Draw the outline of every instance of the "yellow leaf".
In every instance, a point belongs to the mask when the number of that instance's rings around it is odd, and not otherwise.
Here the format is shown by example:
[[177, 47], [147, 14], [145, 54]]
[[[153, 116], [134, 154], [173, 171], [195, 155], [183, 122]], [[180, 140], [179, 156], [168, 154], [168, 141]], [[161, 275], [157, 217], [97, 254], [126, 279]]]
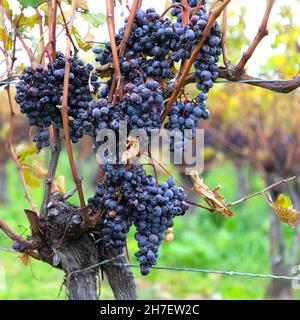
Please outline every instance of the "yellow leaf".
[[34, 175], [36, 177], [39, 179], [45, 178], [47, 176], [48, 172], [43, 166], [38, 164], [39, 163], [36, 163], [30, 166], [31, 171]]
[[204, 150], [204, 160], [207, 161], [208, 161], [214, 158], [216, 154], [216, 150], [214, 148], [210, 147], [205, 147]]
[[17, 156], [20, 160], [24, 159], [29, 156], [37, 153], [36, 147], [31, 144], [19, 144], [16, 148], [16, 152]]
[[67, 193], [65, 191], [65, 177], [63, 176], [57, 176], [59, 177], [55, 177], [54, 181], [54, 185], [53, 189], [55, 189], [52, 191], [57, 192], [61, 194], [63, 194]]
[[297, 221], [300, 216], [300, 212], [299, 212], [295, 209], [291, 200], [289, 197], [283, 195], [279, 195], [276, 201], [272, 203], [272, 206], [275, 212], [281, 221], [289, 225], [290, 227], [295, 228]]
[[193, 189], [209, 206], [212, 210], [217, 212], [223, 216], [224, 217], [232, 216], [234, 215], [232, 211], [225, 205], [224, 201], [225, 199], [219, 192], [220, 185], [213, 190], [212, 191], [205, 183], [204, 185], [203, 179], [201, 179], [196, 171], [192, 171], [194, 172], [191, 172], [191, 176], [194, 181], [194, 185]]
[[31, 170], [26, 168], [26, 169], [23, 170], [25, 181], [27, 186], [33, 189], [36, 189], [40, 187], [40, 183], [38, 179], [32, 174]]

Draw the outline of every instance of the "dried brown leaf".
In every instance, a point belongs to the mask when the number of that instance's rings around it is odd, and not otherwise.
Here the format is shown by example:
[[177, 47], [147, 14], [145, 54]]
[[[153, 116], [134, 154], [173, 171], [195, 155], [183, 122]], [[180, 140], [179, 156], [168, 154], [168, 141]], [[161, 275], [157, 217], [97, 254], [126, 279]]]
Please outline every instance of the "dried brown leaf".
[[122, 162], [126, 162], [132, 158], [133, 158], [139, 155], [140, 151], [140, 143], [138, 138], [136, 137], [129, 136], [127, 144], [128, 150], [125, 151], [122, 156]]
[[228, 208], [224, 202], [224, 198], [219, 192], [220, 185], [212, 190], [203, 182], [203, 179], [201, 179], [196, 171], [192, 171], [194, 172], [191, 172], [191, 176], [194, 181], [194, 185], [193, 189], [209, 206], [212, 210], [217, 212], [223, 216], [224, 217], [232, 216], [234, 215], [232, 211]]

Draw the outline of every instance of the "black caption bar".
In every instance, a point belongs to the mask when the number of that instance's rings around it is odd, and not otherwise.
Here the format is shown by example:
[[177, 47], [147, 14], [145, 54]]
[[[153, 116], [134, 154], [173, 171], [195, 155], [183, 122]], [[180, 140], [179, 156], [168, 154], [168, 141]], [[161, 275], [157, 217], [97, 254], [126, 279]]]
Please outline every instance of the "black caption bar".
[[272, 311], [278, 315], [283, 314], [288, 310], [289, 314], [293, 307], [299, 309], [299, 301], [206, 301], [202, 301], [0, 301], [0, 306], [1, 314], [16, 318], [33, 320], [37, 319], [41, 320], [45, 316], [51, 319], [78, 319], [91, 320], [114, 319], [133, 319], [140, 318], [162, 319], [178, 317], [181, 319], [193, 318], [191, 319], [204, 319], [208, 314], [211, 319], [217, 316], [228, 316], [241, 319], [244, 315], [258, 317], [261, 313], [261, 309], [267, 309], [269, 316]]

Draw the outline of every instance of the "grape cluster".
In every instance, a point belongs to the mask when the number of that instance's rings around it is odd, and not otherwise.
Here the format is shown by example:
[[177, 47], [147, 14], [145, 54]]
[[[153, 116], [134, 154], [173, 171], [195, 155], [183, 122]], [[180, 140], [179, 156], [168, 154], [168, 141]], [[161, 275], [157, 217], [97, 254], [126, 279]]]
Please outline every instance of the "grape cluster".
[[150, 137], [152, 130], [159, 128], [161, 119], [160, 115], [163, 110], [163, 95], [159, 88], [159, 83], [153, 80], [137, 86], [132, 83], [127, 83], [124, 87], [124, 97], [122, 101], [118, 101], [115, 105], [110, 104], [107, 99], [101, 97], [101, 92], [97, 101], [91, 101], [89, 105], [91, 113], [94, 132], [93, 136], [95, 145], [98, 147], [101, 142], [96, 142], [97, 133], [101, 130], [106, 129], [112, 129], [118, 137], [119, 133], [120, 121], [126, 122], [128, 132], [135, 129], [144, 129]]
[[[165, 127], [170, 134], [170, 150], [173, 151], [176, 149], [183, 150], [187, 141], [193, 139], [196, 133], [196, 129], [201, 118], [202, 119], [209, 119], [209, 111], [205, 107], [205, 101], [197, 104], [195, 102], [191, 101], [182, 102], [178, 100], [173, 104], [169, 113], [168, 121], [165, 123]], [[202, 96], [205, 97], [205, 95]]]
[[158, 257], [158, 249], [165, 237], [164, 232], [173, 226], [173, 220], [175, 216], [184, 215], [190, 206], [185, 201], [187, 197], [182, 188], [176, 187], [175, 182], [173, 178], [169, 178], [166, 182], [162, 182], [159, 186], [157, 186], [154, 178], [150, 177], [146, 186], [139, 198], [139, 210], [133, 211], [133, 216], [135, 220], [136, 231], [135, 238], [138, 242], [139, 251], [136, 253], [140, 266], [142, 275], [147, 275], [149, 272], [151, 267], [155, 264]]
[[134, 129], [139, 128], [143, 128], [150, 134], [153, 129], [159, 128], [161, 119], [160, 115], [163, 109], [163, 97], [162, 93], [159, 89], [159, 84], [155, 81], [150, 81], [145, 84], [140, 84], [138, 87], [130, 83], [126, 84], [124, 89], [126, 94], [125, 93], [123, 104], [124, 112], [127, 116], [129, 122], [130, 128]]
[[43, 150], [41, 149], [45, 148], [49, 147], [50, 143], [50, 134], [48, 130], [43, 128], [39, 127], [37, 129], [37, 134], [33, 137], [32, 141], [36, 143], [36, 147], [38, 151]]
[[[29, 125], [38, 127], [38, 135], [33, 138], [36, 143], [39, 150], [50, 145], [49, 136], [45, 130], [53, 124], [62, 129], [62, 119], [60, 106], [62, 102], [65, 71], [65, 56], [61, 53], [57, 53], [57, 58], [52, 64], [50, 63], [47, 68], [40, 65], [25, 68], [21, 77], [21, 81], [16, 85], [17, 93], [15, 99], [20, 106], [21, 112], [27, 116]], [[98, 77], [94, 74], [90, 75], [94, 67], [90, 64], [86, 64], [74, 57], [71, 61], [71, 68], [69, 84], [68, 105], [68, 114], [70, 118], [70, 134], [72, 142], [77, 143], [80, 138], [91, 131], [89, 103], [94, 97], [90, 92], [89, 81], [95, 82]], [[99, 85], [95, 84], [95, 91]]]
[[[182, 20], [182, 13], [179, 6], [172, 8], [171, 14], [176, 17], [176, 22], [172, 22], [169, 18], [163, 18], [151, 8], [144, 11], [138, 10], [131, 34], [127, 42], [127, 49], [124, 56], [120, 58], [120, 63], [125, 83], [132, 83], [138, 86], [149, 79], [160, 81], [168, 79], [174, 79], [174, 62], [179, 62], [189, 58], [194, 48], [201, 38], [204, 30], [208, 22], [208, 15], [204, 2], [199, 11], [190, 13], [190, 20], [187, 25], [183, 25]], [[218, 63], [221, 52], [220, 40], [221, 38], [221, 31], [216, 21], [215, 22], [194, 62], [197, 88], [200, 91], [196, 98], [194, 105], [202, 110], [206, 108], [207, 93], [212, 88], [214, 83], [218, 76]], [[96, 48], [94, 50], [98, 55], [96, 60], [103, 65], [112, 61], [112, 57], [110, 45], [108, 42], [104, 49]], [[117, 45], [119, 45], [124, 34], [126, 24], [115, 37]], [[193, 124], [187, 112], [182, 117], [186, 115], [185, 119], [190, 126]], [[199, 1], [187, 1], [191, 7], [196, 7]], [[207, 119], [210, 112], [203, 112], [203, 119]], [[172, 129], [173, 125], [167, 124], [166, 127]], [[173, 1], [173, 3], [178, 3], [181, 1]], [[134, 114], [134, 120], [138, 119]], [[175, 112], [171, 111], [170, 116]], [[142, 124], [143, 120], [138, 122]]]
[[[183, 25], [182, 21], [182, 13], [179, 6], [174, 6], [170, 12], [176, 19], [163, 18], [151, 8], [145, 11], [141, 10], [137, 11], [130, 35], [126, 43], [126, 49], [124, 55], [118, 58], [122, 74], [123, 95], [119, 94], [114, 104], [110, 102], [113, 77], [100, 89], [98, 100], [90, 102], [90, 107], [94, 129], [94, 136], [102, 129], [108, 128], [113, 130], [117, 136], [121, 121], [126, 121], [129, 129], [145, 129], [149, 135], [154, 129], [159, 129], [161, 124], [161, 114], [164, 108], [164, 100], [168, 97], [164, 89], [169, 82], [174, 80], [181, 63], [188, 59], [199, 41], [208, 22], [208, 16], [205, 6], [201, 7], [198, 12], [191, 12], [189, 24]], [[153, 177], [147, 176], [141, 165], [123, 165], [103, 165], [104, 176], [98, 187], [96, 195], [90, 201], [94, 207], [104, 213], [102, 219], [103, 239], [107, 247], [117, 250], [124, 248], [127, 233], [133, 224], [136, 228], [135, 238], [138, 242], [139, 250], [136, 255], [141, 267], [141, 273], [146, 275], [157, 260], [159, 246], [164, 239], [164, 232], [172, 227], [174, 217], [185, 213], [188, 207], [184, 190], [175, 186], [175, 181], [171, 178], [159, 185]], [[194, 63], [197, 86], [199, 93], [195, 99], [178, 99], [171, 108], [164, 127], [171, 133], [174, 129], [182, 132], [186, 129], [190, 129], [190, 140], [194, 137], [200, 119], [206, 119], [210, 116], [206, 107], [207, 93], [212, 86], [218, 75], [218, 58], [221, 53], [220, 42], [221, 32], [216, 22], [215, 23]], [[94, 52], [97, 56], [95, 60], [103, 66], [113, 61], [111, 46], [108, 41], [103, 48], [94, 48]], [[128, 21], [126, 17], [124, 27], [119, 30], [115, 36], [116, 46], [120, 46]], [[188, 0], [190, 7], [196, 7], [199, 0]], [[179, 147], [171, 139], [171, 148]], [[180, 147], [184, 141], [179, 141]]]
[[126, 169], [124, 165], [116, 166], [110, 165], [106, 165], [103, 167], [105, 174], [102, 182], [98, 184], [97, 191], [94, 197], [88, 200], [96, 210], [103, 212], [102, 221], [102, 229], [103, 237], [106, 247], [119, 251], [125, 247], [127, 234], [132, 224], [131, 216], [131, 212], [133, 204], [137, 203], [136, 196], [141, 188], [146, 178], [144, 171], [139, 166]]
[[102, 226], [103, 240], [108, 248], [112, 249], [118, 252], [125, 247], [127, 235], [133, 223], [137, 230], [135, 237], [138, 242], [139, 250], [136, 254], [141, 267], [141, 273], [144, 275], [148, 274], [151, 266], [155, 264], [158, 256], [158, 250], [161, 243], [164, 239], [164, 231], [173, 226], [173, 220], [175, 216], [184, 215], [190, 206], [185, 202], [186, 196], [182, 188], [176, 187], [174, 179], [170, 178], [165, 182], [158, 186], [154, 178], [147, 175], [141, 165], [131, 165], [127, 167], [124, 165], [104, 165], [104, 171], [105, 173], [102, 181], [98, 185], [97, 191], [94, 197], [89, 200], [90, 204], [97, 210], [102, 212]]
[[[93, 67], [75, 58], [71, 58], [71, 67], [68, 100], [68, 111], [71, 141], [75, 143], [86, 134], [92, 137], [96, 149], [102, 142], [98, 142], [96, 138], [101, 129], [110, 129], [119, 137], [120, 121], [126, 121], [128, 132], [134, 129], [145, 129], [148, 135], [161, 127], [161, 116], [168, 96], [165, 89], [171, 81], [174, 82], [176, 75], [186, 59], [190, 58], [192, 52], [202, 36], [208, 22], [207, 7], [203, 6], [196, 12], [191, 11], [188, 24], [184, 24], [180, 6], [174, 6], [171, 11], [173, 18], [161, 17], [153, 8], [137, 11], [130, 35], [126, 43], [125, 53], [119, 59], [122, 75], [120, 92], [110, 92], [117, 82], [113, 75], [101, 88], [95, 83], [94, 90], [99, 90], [98, 99], [94, 99], [91, 93], [89, 83], [97, 82], [97, 76], [92, 73]], [[136, 231], [135, 238], [139, 248], [136, 254], [143, 275], [149, 274], [150, 269], [157, 261], [159, 247], [164, 239], [166, 231], [172, 228], [174, 218], [185, 214], [189, 207], [186, 201], [187, 196], [182, 188], [177, 187], [173, 178], [159, 184], [152, 176], [148, 176], [142, 166], [129, 164], [107, 164], [102, 166], [103, 174], [94, 197], [89, 200], [90, 205], [97, 211], [102, 213], [97, 225], [102, 236], [102, 240], [107, 248], [119, 252], [124, 249], [128, 232], [134, 224]], [[25, 68], [23, 75], [17, 89], [16, 101], [20, 104], [21, 110], [27, 117], [30, 125], [37, 127], [37, 133], [34, 139], [39, 150], [49, 145], [49, 133], [47, 128], [53, 124], [62, 129], [62, 116], [60, 106], [62, 102], [65, 72], [65, 56], [59, 52], [55, 61], [46, 68], [41, 66]], [[174, 130], [182, 131], [189, 129], [189, 140], [194, 137], [200, 119], [206, 119], [210, 116], [206, 108], [207, 95], [218, 76], [218, 61], [221, 50], [220, 42], [221, 32], [217, 23], [215, 23], [194, 63], [198, 93], [196, 99], [178, 98], [172, 106], [164, 127], [171, 133]], [[103, 48], [94, 48], [96, 59], [102, 66], [113, 62], [111, 46], [108, 41]], [[124, 26], [115, 36], [116, 46], [120, 46], [128, 21], [126, 17]], [[175, 140], [171, 141], [171, 148], [182, 147], [183, 140], [177, 145]], [[196, 7], [200, 0], [188, 0], [190, 7]]]

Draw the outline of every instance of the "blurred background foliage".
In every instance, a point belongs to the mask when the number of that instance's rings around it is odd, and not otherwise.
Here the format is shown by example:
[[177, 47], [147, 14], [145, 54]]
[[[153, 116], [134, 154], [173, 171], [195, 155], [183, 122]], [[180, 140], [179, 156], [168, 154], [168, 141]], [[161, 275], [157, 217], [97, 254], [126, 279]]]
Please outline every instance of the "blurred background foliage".
[[[218, 83], [210, 93], [208, 103], [211, 119], [200, 124], [205, 130], [206, 147], [205, 152], [206, 161], [203, 176], [206, 182], [211, 188], [221, 183], [223, 196], [230, 201], [262, 189], [267, 185], [286, 177], [298, 174], [299, 166], [300, 129], [299, 90], [289, 94], [280, 94], [243, 84], [230, 84]], [[278, 273], [291, 274], [291, 262], [300, 263], [298, 245], [295, 261], [291, 258], [290, 245], [295, 249], [295, 235], [299, 227], [294, 230], [279, 223], [273, 212], [270, 212], [263, 198], [257, 197], [233, 208], [236, 216], [227, 220], [199, 209], [194, 209], [185, 218], [177, 218], [175, 225], [175, 241], [162, 245], [158, 265], [164, 266], [185, 267], [259, 273]], [[134, 269], [140, 299], [229, 299], [300, 298], [300, 291], [291, 291], [291, 284], [263, 279], [208, 275], [171, 271], [152, 270], [150, 276], [143, 277]], [[0, 265], [6, 270], [6, 290], [0, 290], [0, 299], [65, 299], [64, 290], [60, 291], [63, 280], [63, 273], [45, 264], [31, 260], [26, 267], [16, 253], [0, 252]], [[28, 226], [23, 210], [28, 206], [23, 196], [18, 173], [6, 150], [6, 138], [8, 130], [9, 111], [5, 90], [0, 90], [0, 188], [1, 194], [0, 217], [20, 233], [26, 233]], [[274, 36], [274, 53], [259, 70], [260, 76], [268, 79], [291, 78], [297, 73], [300, 63], [299, 35], [300, 25], [294, 18], [293, 9], [285, 3], [280, 8], [277, 22], [269, 26], [269, 33]], [[237, 11], [229, 10], [228, 45], [229, 55], [233, 65], [239, 60], [241, 53], [251, 40], [245, 34], [246, 24], [245, 20], [246, 6]], [[97, 169], [88, 141], [83, 141], [75, 149], [77, 164], [84, 179], [86, 195], [92, 196], [95, 184]], [[35, 173], [27, 178], [33, 199], [38, 205], [41, 201], [43, 189], [40, 176], [49, 158], [48, 152], [43, 152], [37, 160]], [[19, 146], [20, 153], [23, 145], [28, 143], [30, 133], [23, 116], [18, 113], [14, 135], [14, 144]], [[63, 153], [58, 172], [59, 186], [69, 191], [73, 186], [66, 154]], [[297, 208], [300, 209], [298, 182], [287, 188], [278, 191], [289, 192]], [[135, 263], [136, 244], [131, 234], [128, 244], [132, 262]], [[101, 298], [113, 299], [105, 279], [101, 286]], [[102, 24], [101, 15], [95, 16], [87, 15], [86, 19], [96, 25]], [[0, 247], [10, 247], [11, 242], [0, 232]], [[179, 179], [186, 179], [180, 172], [180, 168], [172, 168]], [[30, 36], [31, 24], [26, 20], [27, 27], [23, 31]], [[285, 249], [283, 253], [276, 250], [283, 241]], [[76, 38], [78, 44], [81, 40], [81, 48], [85, 50], [81, 37]], [[189, 92], [192, 97], [195, 93], [191, 85]], [[81, 54], [90, 60], [92, 55]]]

